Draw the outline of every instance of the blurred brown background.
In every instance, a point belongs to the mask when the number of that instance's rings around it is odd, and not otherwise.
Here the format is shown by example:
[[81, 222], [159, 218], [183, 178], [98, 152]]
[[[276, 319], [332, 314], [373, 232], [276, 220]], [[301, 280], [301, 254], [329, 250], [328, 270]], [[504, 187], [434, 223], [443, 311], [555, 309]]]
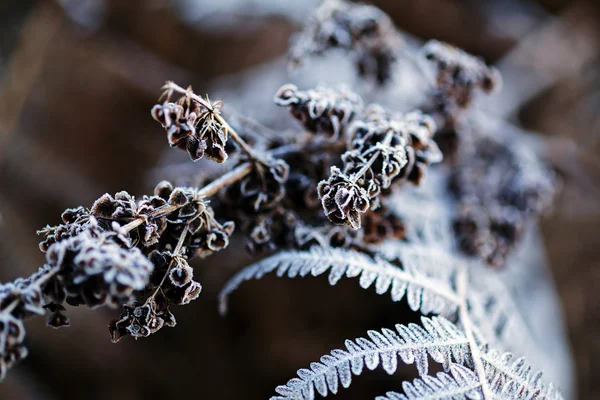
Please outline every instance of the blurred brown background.
[[[284, 56], [290, 36], [318, 1], [236, 0], [129, 0], [2, 0], [0, 8], [0, 282], [32, 273], [45, 259], [37, 249], [36, 229], [59, 222], [61, 210], [69, 206], [90, 205], [100, 194], [125, 189], [136, 194], [148, 192], [160, 175], [150, 170], [171, 157], [161, 128], [150, 117], [149, 111], [166, 79], [194, 86], [200, 93], [220, 91], [244, 113], [243, 104], [235, 94], [239, 88], [245, 100], [268, 104], [272, 92], [248, 92], [247, 78], [220, 79]], [[27, 322], [30, 357], [12, 371], [0, 388], [0, 399], [102, 399], [217, 398], [267, 398], [277, 384], [285, 383], [299, 369], [349, 338], [363, 335], [366, 330], [395, 325], [403, 307], [347, 281], [330, 290], [325, 278], [311, 281], [266, 279], [244, 286], [232, 299], [231, 314], [224, 319], [217, 316], [216, 295], [227, 278], [250, 259], [242, 255], [233, 260], [223, 256], [195, 264], [205, 291], [197, 302], [175, 310], [178, 326], [141, 341], [126, 340], [111, 345], [106, 327], [117, 311], [71, 309], [72, 328], [59, 330], [46, 329], [42, 317]], [[542, 221], [542, 227], [550, 263], [564, 308], [577, 371], [577, 389], [580, 399], [600, 398], [600, 382], [596, 378], [600, 365], [600, 156], [600, 12], [592, 2], [560, 0], [381, 0], [373, 2], [391, 15], [399, 28], [420, 39], [435, 38], [450, 42], [500, 65], [506, 85], [500, 97], [481, 106], [547, 136], [544, 154], [566, 180], [553, 213]], [[376, 371], [356, 380], [344, 398], [372, 397], [398, 387], [398, 379]], [[274, 71], [273, 80], [284, 75]]]

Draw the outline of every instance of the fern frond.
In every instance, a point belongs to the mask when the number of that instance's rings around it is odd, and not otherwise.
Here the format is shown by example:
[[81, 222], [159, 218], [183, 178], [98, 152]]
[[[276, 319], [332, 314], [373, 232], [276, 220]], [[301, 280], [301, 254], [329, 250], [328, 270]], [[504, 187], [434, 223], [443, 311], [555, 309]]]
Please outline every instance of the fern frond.
[[374, 283], [377, 294], [390, 293], [393, 301], [400, 301], [406, 296], [410, 308], [415, 311], [419, 310], [424, 314], [432, 313], [449, 316], [454, 314], [459, 303], [458, 297], [451, 288], [450, 283], [428, 277], [418, 272], [417, 268], [412, 268], [409, 261], [403, 269], [394, 265], [380, 257], [372, 258], [362, 253], [350, 250], [326, 248], [316, 246], [307, 251], [289, 251], [278, 253], [240, 271], [225, 285], [219, 296], [219, 309], [222, 314], [226, 313], [228, 296], [234, 291], [245, 281], [262, 278], [266, 274], [275, 271], [277, 276], [282, 277], [286, 274], [291, 278], [298, 276], [304, 277], [309, 274], [313, 276], [320, 276], [329, 270], [329, 283], [334, 286], [343, 276], [350, 277], [359, 277], [360, 286], [366, 289]]
[[361, 375], [365, 365], [370, 371], [381, 365], [388, 374], [393, 374], [397, 369], [398, 357], [406, 364], [416, 364], [418, 370], [421, 375], [426, 375], [428, 370], [428, 356], [448, 369], [453, 361], [470, 365], [468, 341], [463, 333], [452, 323], [441, 317], [428, 318], [421, 317], [423, 327], [416, 324], [396, 325], [397, 332], [384, 328], [381, 333], [374, 331], [368, 331], [368, 338], [359, 338], [353, 341], [349, 340], [345, 342], [346, 350], [334, 350], [328, 355], [321, 357], [320, 362], [311, 363], [310, 369], [302, 369], [298, 371], [298, 378], [293, 378], [285, 385], [277, 387], [276, 391], [279, 395], [271, 399], [314, 399], [315, 391], [325, 397], [329, 392], [336, 394], [340, 385], [346, 389], [351, 383], [352, 375]]
[[438, 373], [436, 377], [430, 376], [426, 376], [416, 379], [412, 382], [404, 382], [403, 385], [404, 394], [393, 392], [389, 392], [384, 396], [379, 396], [374, 400], [462, 400], [467, 399], [478, 400], [483, 398], [478, 379], [476, 374], [468, 368], [457, 364], [452, 364], [449, 368], [450, 374], [442, 372]]
[[[362, 374], [365, 364], [370, 371], [381, 365], [389, 375], [397, 371], [398, 357], [406, 364], [415, 364], [421, 377], [411, 383], [403, 382], [404, 396], [390, 391], [388, 399], [492, 399], [512, 400], [516, 399], [561, 400], [563, 395], [551, 384], [545, 387], [541, 373], [532, 373], [532, 368], [521, 358], [515, 360], [511, 353], [503, 353], [483, 345], [477, 348], [477, 356], [483, 367], [483, 374], [478, 372], [469, 338], [456, 325], [441, 317], [428, 318], [421, 317], [423, 327], [415, 324], [396, 325], [397, 334], [390, 329], [383, 329], [381, 333], [374, 331], [368, 331], [369, 339], [361, 338], [345, 342], [346, 350], [334, 350], [328, 355], [321, 357], [320, 362], [312, 363], [309, 369], [300, 369], [297, 377], [276, 388], [277, 394], [270, 400], [299, 399], [315, 399], [315, 392], [324, 397], [331, 393], [336, 394], [340, 386], [348, 389], [354, 376]], [[428, 355], [436, 362], [440, 363], [449, 374], [439, 374], [435, 377], [427, 376], [428, 366]]]

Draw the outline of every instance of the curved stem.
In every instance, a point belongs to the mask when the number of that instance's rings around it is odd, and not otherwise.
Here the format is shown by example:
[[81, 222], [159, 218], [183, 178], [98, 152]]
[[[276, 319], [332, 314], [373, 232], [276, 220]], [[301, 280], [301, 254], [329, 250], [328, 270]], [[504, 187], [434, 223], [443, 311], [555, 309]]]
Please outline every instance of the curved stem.
[[197, 194], [202, 197], [209, 197], [217, 193], [221, 189], [243, 178], [252, 171], [253, 167], [252, 162], [246, 162], [241, 164], [234, 169], [218, 178], [202, 188], [198, 190]]

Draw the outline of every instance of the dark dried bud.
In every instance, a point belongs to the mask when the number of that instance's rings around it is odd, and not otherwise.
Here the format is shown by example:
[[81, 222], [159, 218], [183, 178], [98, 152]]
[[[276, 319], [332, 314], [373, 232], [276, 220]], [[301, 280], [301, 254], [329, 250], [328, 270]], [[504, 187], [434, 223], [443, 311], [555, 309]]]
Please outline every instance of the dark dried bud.
[[199, 297], [202, 287], [200, 283], [195, 281], [190, 281], [189, 283], [181, 287], [170, 289], [166, 293], [168, 299], [173, 303], [179, 305], [186, 305], [195, 300]]
[[250, 231], [247, 243], [246, 244], [249, 251], [253, 253], [266, 252], [270, 252], [277, 249], [294, 247], [296, 241], [295, 232], [298, 222], [298, 218], [293, 212], [281, 207], [275, 209], [258, 215]]
[[154, 194], [164, 200], [168, 201], [173, 190], [173, 186], [170, 182], [166, 181], [160, 181], [156, 186], [154, 190]]
[[368, 193], [347, 175], [343, 173], [336, 167], [332, 167], [330, 176], [328, 180], [320, 182], [318, 186], [318, 194], [326, 215], [333, 223], [340, 224], [346, 224], [350, 226], [354, 229], [359, 229], [361, 225], [360, 214], [364, 213], [370, 208], [370, 202]]
[[70, 325], [70, 321], [68, 317], [61, 312], [66, 310], [64, 306], [60, 304], [52, 303], [47, 304], [43, 307], [47, 309], [52, 313], [48, 317], [46, 321], [46, 325], [54, 328], [69, 327]]
[[183, 263], [174, 267], [169, 271], [169, 280], [172, 285], [177, 287], [181, 287], [187, 285], [193, 278], [193, 269], [188, 265]]

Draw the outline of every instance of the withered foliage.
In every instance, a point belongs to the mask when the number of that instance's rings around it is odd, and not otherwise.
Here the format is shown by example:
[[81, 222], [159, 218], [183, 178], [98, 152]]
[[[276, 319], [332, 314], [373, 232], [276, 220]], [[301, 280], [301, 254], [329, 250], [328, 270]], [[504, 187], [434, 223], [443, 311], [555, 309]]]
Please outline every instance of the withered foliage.
[[[200, 296], [202, 285], [194, 279], [194, 270], [188, 262], [193, 258], [204, 258], [227, 248], [236, 228], [250, 253], [271, 253], [278, 250], [347, 249], [372, 256], [385, 240], [406, 241], [407, 222], [387, 206], [397, 191], [426, 183], [427, 172], [449, 155], [456, 161], [449, 165], [448, 188], [457, 200], [453, 220], [456, 243], [464, 254], [481, 258], [494, 267], [500, 267], [520, 240], [525, 225], [549, 206], [553, 191], [553, 176], [537, 158], [512, 144], [476, 135], [463, 127], [468, 124], [465, 115], [478, 90], [489, 94], [500, 82], [497, 71], [477, 58], [446, 44], [431, 40], [420, 51], [425, 63], [434, 63], [435, 81], [426, 102], [418, 110], [388, 110], [378, 104], [368, 104], [360, 95], [345, 87], [320, 87], [305, 90], [285, 83], [274, 96], [275, 104], [288, 108], [301, 131], [290, 144], [281, 138], [255, 137], [250, 141], [232, 127], [222, 115], [223, 103], [198, 96], [193, 90], [167, 81], [158, 103], [151, 110], [151, 115], [166, 131], [168, 145], [184, 150], [194, 162], [203, 158], [233, 165], [228, 172], [200, 187], [177, 187], [166, 181], [158, 183], [153, 194], [135, 197], [125, 191], [100, 196], [91, 206], [67, 209], [62, 215], [62, 224], [40, 229], [40, 250], [46, 254], [46, 263], [31, 277], [0, 285], [0, 379], [10, 367], [26, 356], [24, 318], [48, 312], [47, 325], [54, 327], [70, 326], [66, 306], [121, 308], [119, 316], [108, 326], [113, 343], [126, 336], [146, 337], [165, 327], [176, 326], [173, 306], [186, 305]], [[296, 40], [290, 54], [293, 62], [337, 48], [351, 53], [360, 74], [383, 85], [392, 78], [392, 66], [399, 55], [400, 37], [388, 17], [377, 8], [361, 4], [327, 0]], [[435, 140], [450, 130], [464, 146], [443, 155]]]

